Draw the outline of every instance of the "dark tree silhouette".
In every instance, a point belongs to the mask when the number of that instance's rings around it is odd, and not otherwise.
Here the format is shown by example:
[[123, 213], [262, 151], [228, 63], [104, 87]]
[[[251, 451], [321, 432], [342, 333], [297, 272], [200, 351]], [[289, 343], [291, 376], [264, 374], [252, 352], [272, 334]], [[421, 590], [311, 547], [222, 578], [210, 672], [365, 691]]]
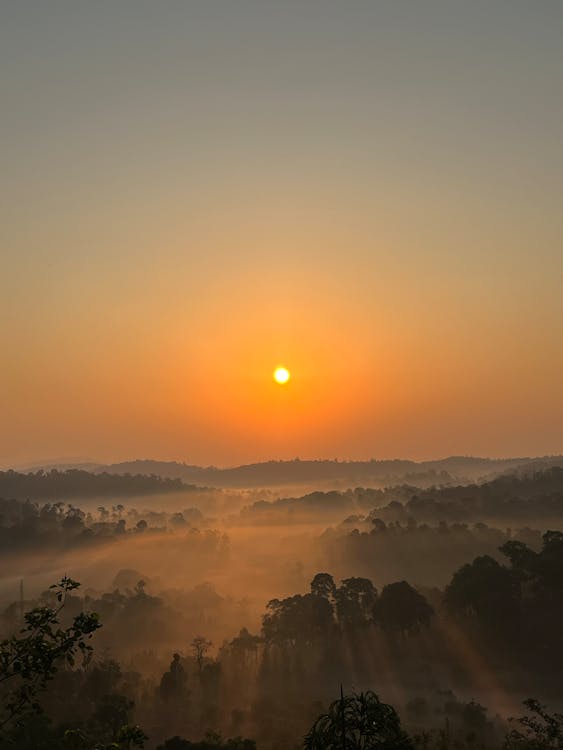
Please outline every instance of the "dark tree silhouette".
[[343, 579], [341, 586], [336, 591], [336, 610], [339, 623], [343, 626], [355, 626], [367, 624], [372, 622], [374, 609], [377, 599], [377, 591], [369, 579], [357, 577]]
[[317, 573], [310, 584], [312, 594], [323, 597], [330, 600], [334, 599], [336, 592], [336, 586], [333, 577], [327, 573]]
[[65, 576], [60, 582], [50, 587], [56, 595], [57, 607], [36, 607], [24, 615], [25, 623], [20, 636], [15, 635], [0, 643], [0, 732], [19, 720], [28, 709], [39, 710], [38, 695], [54, 677], [61, 664], [74, 665], [77, 655], [81, 655], [84, 661], [90, 660], [92, 648], [87, 642], [100, 626], [98, 614], [82, 612], [75, 616], [70, 627], [60, 628], [59, 615], [66, 602], [68, 593], [78, 588], [80, 584]]
[[178, 653], [174, 653], [172, 661], [170, 665], [169, 671], [165, 672], [161, 680], [160, 687], [160, 695], [164, 701], [168, 701], [181, 700], [184, 696], [187, 683], [187, 677], [186, 672], [181, 663], [181, 658]]
[[[79, 750], [129, 750], [133, 747], [142, 748], [147, 737], [138, 726], [131, 726], [126, 722], [133, 703], [125, 696], [110, 692], [102, 695], [87, 725], [53, 731], [39, 701], [42, 693], [59, 674], [71, 675], [77, 657], [81, 657], [84, 668], [90, 660], [93, 650], [88, 641], [100, 626], [98, 614], [81, 612], [73, 617], [71, 626], [60, 628], [59, 616], [66, 603], [69, 593], [79, 587], [79, 583], [65, 576], [61, 581], [50, 588], [57, 605], [36, 607], [24, 615], [25, 625], [21, 631], [21, 636], [14, 635], [0, 644], [0, 747], [58, 749], [62, 747]], [[107, 662], [111, 672], [119, 671], [119, 666], [114, 662]], [[99, 666], [93, 673], [106, 673]]]
[[191, 642], [190, 647], [193, 655], [197, 663], [200, 675], [201, 675], [206, 654], [212, 646], [212, 642], [201, 635], [197, 635]]
[[297, 595], [281, 600], [275, 599], [270, 601], [267, 606], [268, 612], [263, 618], [263, 633], [266, 640], [282, 644], [311, 643], [321, 635], [328, 633], [334, 624], [333, 613], [333, 608], [330, 602], [323, 597], [313, 594]]
[[389, 584], [384, 587], [375, 605], [375, 620], [388, 634], [398, 633], [404, 635], [418, 632], [421, 628], [429, 625], [434, 612], [424, 596], [417, 591], [405, 581]]
[[322, 715], [317, 719], [304, 740], [304, 750], [411, 750], [412, 744], [409, 737], [401, 728], [399, 716], [392, 706], [381, 702], [373, 691], [345, 696], [331, 704], [327, 713]]
[[528, 710], [527, 714], [517, 719], [511, 719], [519, 724], [519, 728], [513, 729], [506, 737], [504, 745], [505, 750], [563, 750], [563, 715], [558, 713], [549, 714], [546, 708], [535, 699], [527, 699], [524, 704]]
[[476, 558], [471, 564], [466, 564], [455, 573], [450, 584], [445, 589], [445, 602], [450, 611], [470, 616], [476, 616], [482, 623], [492, 625], [498, 623], [499, 619], [513, 620], [518, 612], [519, 604], [519, 592], [518, 581], [513, 571], [501, 565], [489, 555]]

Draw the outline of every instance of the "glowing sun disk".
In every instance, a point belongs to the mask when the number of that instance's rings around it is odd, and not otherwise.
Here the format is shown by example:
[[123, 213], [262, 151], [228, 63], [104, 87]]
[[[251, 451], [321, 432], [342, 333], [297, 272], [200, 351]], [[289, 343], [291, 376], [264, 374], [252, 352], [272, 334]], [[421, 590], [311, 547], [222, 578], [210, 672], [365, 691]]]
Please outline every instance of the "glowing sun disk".
[[290, 378], [290, 373], [288, 369], [284, 367], [277, 367], [273, 373], [273, 377], [276, 382], [277, 383], [282, 385], [287, 383]]

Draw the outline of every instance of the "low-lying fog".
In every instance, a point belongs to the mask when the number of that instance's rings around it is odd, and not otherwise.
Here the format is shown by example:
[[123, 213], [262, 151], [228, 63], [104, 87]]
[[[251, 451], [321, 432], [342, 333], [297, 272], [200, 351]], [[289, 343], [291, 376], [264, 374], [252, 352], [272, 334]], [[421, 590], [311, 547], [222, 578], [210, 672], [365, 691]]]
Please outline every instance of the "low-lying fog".
[[[446, 704], [459, 713], [474, 698], [502, 716], [513, 713], [527, 693], [551, 698], [557, 691], [556, 667], [560, 658], [544, 651], [557, 635], [544, 617], [512, 625], [527, 616], [525, 599], [514, 599], [515, 582], [525, 580], [527, 560], [534, 559], [533, 575], [543, 575], [542, 560], [550, 562], [538, 591], [549, 588], [560, 539], [555, 531], [563, 523], [563, 470], [553, 468], [542, 474], [497, 479], [477, 485], [418, 488], [410, 485], [307, 492], [293, 495], [271, 488], [235, 490], [189, 489], [135, 495], [37, 500], [0, 500], [0, 600], [2, 633], [9, 634], [21, 621], [21, 610], [45, 600], [44, 592], [65, 574], [81, 582], [81, 590], [67, 603], [68, 616], [81, 609], [98, 611], [104, 625], [94, 637], [99, 660], [117, 659], [124, 674], [131, 669], [145, 687], [130, 697], [142, 712], [156, 711], [151, 736], [162, 739], [167, 728], [156, 715], [172, 653], [178, 653], [202, 709], [210, 699], [200, 670], [204, 664], [215, 691], [214, 704], [222, 716], [209, 726], [258, 737], [266, 749], [282, 730], [262, 723], [255, 709], [260, 695], [273, 702], [264, 715], [284, 709], [291, 726], [288, 748], [342, 683], [360, 689], [373, 687], [408, 713], [420, 729]], [[177, 733], [201, 735], [210, 720], [199, 717], [177, 723]], [[192, 642], [198, 635], [210, 642], [203, 662], [194, 662]], [[300, 709], [290, 702], [296, 689], [308, 696]], [[523, 633], [533, 634], [537, 648], [525, 650]], [[429, 715], [415, 702], [425, 694]], [[547, 600], [538, 598], [532, 608], [541, 609]], [[227, 717], [240, 711], [239, 725]], [[466, 624], [449, 613], [455, 609]], [[517, 596], [530, 596], [530, 586]], [[243, 678], [247, 688], [234, 687]]]

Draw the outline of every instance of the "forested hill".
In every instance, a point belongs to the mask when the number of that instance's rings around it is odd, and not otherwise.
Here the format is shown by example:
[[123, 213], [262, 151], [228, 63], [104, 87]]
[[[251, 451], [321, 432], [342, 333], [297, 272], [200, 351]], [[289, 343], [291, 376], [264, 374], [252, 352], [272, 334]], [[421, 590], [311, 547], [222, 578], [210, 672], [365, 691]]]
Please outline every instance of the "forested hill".
[[386, 486], [407, 483], [421, 487], [442, 484], [460, 484], [484, 480], [525, 467], [529, 470], [563, 464], [563, 456], [536, 458], [520, 458], [494, 459], [474, 457], [454, 456], [445, 459], [418, 462], [400, 459], [361, 461], [313, 460], [269, 461], [228, 468], [204, 467], [171, 461], [137, 460], [106, 465], [92, 465], [90, 470], [97, 473], [158, 475], [200, 485], [226, 488], [259, 487], [329, 482], [343, 487], [366, 486]]
[[527, 474], [510, 474], [498, 476], [490, 482], [422, 489], [406, 484], [384, 489], [358, 487], [344, 491], [313, 492], [303, 496], [283, 498], [273, 501], [259, 500], [241, 510], [241, 518], [246, 522], [285, 522], [314, 517], [326, 519], [342, 517], [347, 514], [363, 514], [370, 510], [370, 518], [396, 523], [420, 523], [497, 521], [532, 522], [540, 519], [563, 520], [563, 468], [558, 466]]
[[0, 498], [25, 499], [55, 499], [99, 497], [126, 497], [164, 493], [183, 492], [199, 489], [192, 485], [185, 484], [181, 479], [140, 474], [112, 474], [105, 472], [95, 473], [74, 469], [59, 471], [54, 469], [47, 472], [40, 470], [30, 473], [21, 473], [9, 470], [0, 472]]

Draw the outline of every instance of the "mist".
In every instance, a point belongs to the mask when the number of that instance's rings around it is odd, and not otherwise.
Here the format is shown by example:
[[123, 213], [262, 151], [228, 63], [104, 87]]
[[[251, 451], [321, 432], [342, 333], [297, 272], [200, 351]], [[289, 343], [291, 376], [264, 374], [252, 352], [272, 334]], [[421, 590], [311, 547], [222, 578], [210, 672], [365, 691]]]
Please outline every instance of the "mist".
[[[76, 673], [83, 691], [93, 690], [90, 680], [107, 680], [111, 694], [122, 694], [130, 701], [128, 720], [143, 726], [154, 749], [174, 734], [196, 739], [209, 731], [255, 738], [261, 748], [296, 747], [323, 706], [336, 697], [341, 681], [349, 691], [373, 689], [399, 710], [408, 731], [431, 731], [446, 718], [454, 733], [476, 732], [483, 742], [497, 744], [508, 730], [507, 720], [530, 693], [547, 702], [558, 701], [558, 661], [563, 658], [554, 643], [548, 660], [544, 659], [554, 625], [537, 620], [526, 608], [548, 607], [542, 595], [534, 604], [523, 591], [515, 598], [517, 577], [543, 575], [540, 561], [559, 554], [560, 534], [552, 530], [563, 524], [563, 470], [554, 463], [505, 471], [478, 483], [455, 484], [450, 475], [441, 485], [412, 484], [412, 472], [398, 478], [409, 482], [376, 487], [347, 487], [341, 489], [288, 484], [282, 487], [214, 488], [183, 485], [182, 481], [105, 473], [106, 493], [96, 490], [99, 474], [52, 469], [3, 479], [26, 494], [32, 487], [38, 497], [0, 500], [1, 547], [0, 607], [3, 636], [10, 636], [21, 624], [21, 612], [42, 603], [49, 604], [49, 587], [67, 575], [82, 585], [66, 599], [62, 622], [70, 622], [73, 614], [95, 611], [103, 624], [92, 640], [95, 642], [95, 659]], [[64, 721], [61, 700], [67, 676], [56, 677], [42, 699], [54, 722]], [[507, 597], [496, 614], [476, 596], [482, 567], [485, 585], [498, 576], [495, 597]], [[532, 629], [545, 645], [530, 647]], [[181, 482], [162, 491], [162, 481]]]

